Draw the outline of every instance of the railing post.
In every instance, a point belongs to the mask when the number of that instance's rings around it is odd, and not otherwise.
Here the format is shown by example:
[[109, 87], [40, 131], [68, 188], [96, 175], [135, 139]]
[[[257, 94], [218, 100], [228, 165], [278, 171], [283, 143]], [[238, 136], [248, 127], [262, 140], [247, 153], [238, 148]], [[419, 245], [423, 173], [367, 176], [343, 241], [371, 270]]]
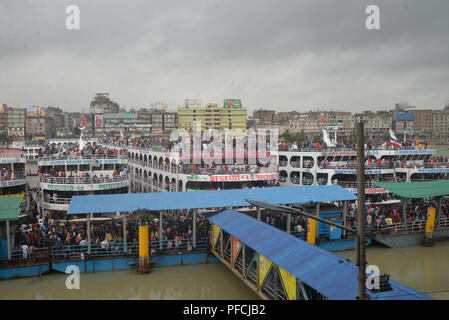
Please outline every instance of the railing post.
[[91, 242], [90, 225], [90, 216], [92, 213], [88, 214], [87, 215], [87, 233], [88, 249], [88, 254], [90, 257], [91, 251]]
[[196, 211], [194, 208], [193, 213], [193, 230], [192, 234], [193, 242], [193, 248], [196, 248]]
[[159, 243], [160, 249], [162, 252], [163, 248], [163, 244], [162, 240], [163, 238], [163, 223], [162, 218], [163, 220], [163, 214], [161, 210], [160, 212], [160, 216], [159, 220], [160, 218], [159, 225]]
[[6, 220], [6, 224], [7, 242], [7, 252], [8, 260], [11, 260], [11, 244], [10, 227], [9, 220]]
[[127, 255], [127, 236], [126, 219], [126, 214], [125, 212], [122, 216], [123, 232], [124, 251], [124, 254]]

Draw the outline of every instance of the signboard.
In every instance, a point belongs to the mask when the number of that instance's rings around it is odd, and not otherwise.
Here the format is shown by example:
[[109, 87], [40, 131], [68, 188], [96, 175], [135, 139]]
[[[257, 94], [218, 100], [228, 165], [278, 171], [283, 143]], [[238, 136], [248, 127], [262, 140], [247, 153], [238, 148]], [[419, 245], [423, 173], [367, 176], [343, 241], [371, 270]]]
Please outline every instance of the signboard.
[[271, 267], [272, 264], [273, 263], [262, 255], [260, 254], [257, 256], [259, 257], [258, 270], [258, 283], [259, 287], [262, 286], [263, 282]]
[[438, 168], [436, 169], [418, 169], [418, 172], [423, 173], [447, 173], [449, 172], [449, 168]]
[[338, 151], [334, 152], [327, 152], [329, 153], [323, 152], [323, 156], [356, 156], [357, 154], [357, 152], [355, 151]]
[[[378, 169], [374, 170], [365, 170], [365, 174], [383, 174], [394, 173], [394, 169]], [[336, 174], [357, 174], [357, 170], [351, 169], [337, 169], [333, 171]]]
[[45, 116], [45, 109], [44, 107], [32, 106], [26, 108], [26, 116]]
[[[373, 194], [384, 193], [388, 193], [388, 191], [382, 188], [365, 188], [365, 194]], [[345, 189], [355, 194], [357, 194], [357, 188], [347, 188]]]
[[[49, 184], [45, 187], [48, 189], [58, 191], [84, 191], [84, 185], [65, 185], [53, 184]], [[43, 187], [44, 189], [46, 188], [44, 187]]]
[[406, 155], [423, 154], [435, 154], [436, 152], [436, 150], [434, 149], [426, 149], [422, 150], [398, 150], [395, 152], [399, 155]]
[[0, 107], [0, 113], [7, 113], [7, 104], [2, 104]]
[[224, 99], [224, 103], [223, 107], [226, 108], [241, 108], [242, 106], [241, 99]]
[[270, 180], [277, 179], [278, 177], [278, 173], [271, 173], [269, 174], [257, 174], [253, 175], [247, 174], [225, 175], [218, 175], [210, 176], [210, 182], [220, 182], [237, 181], [266, 180]]
[[201, 106], [201, 100], [199, 99], [186, 99], [185, 102], [185, 107], [196, 106]]
[[103, 114], [95, 114], [95, 128], [102, 128], [104, 127], [103, 122]]
[[118, 181], [120, 182], [115, 182], [100, 184], [49, 184], [41, 183], [41, 189], [48, 189], [58, 191], [76, 191], [105, 190], [121, 188], [129, 185], [128, 181]]
[[287, 271], [279, 267], [279, 272], [281, 276], [282, 281], [289, 300], [296, 300], [296, 278]]
[[[59, 160], [43, 161], [39, 161], [39, 166], [60, 165], [70, 165], [87, 164], [91, 164], [94, 159], [77, 159], [73, 160]], [[126, 159], [96, 159], [97, 163], [102, 164], [109, 164], [126, 163]]]

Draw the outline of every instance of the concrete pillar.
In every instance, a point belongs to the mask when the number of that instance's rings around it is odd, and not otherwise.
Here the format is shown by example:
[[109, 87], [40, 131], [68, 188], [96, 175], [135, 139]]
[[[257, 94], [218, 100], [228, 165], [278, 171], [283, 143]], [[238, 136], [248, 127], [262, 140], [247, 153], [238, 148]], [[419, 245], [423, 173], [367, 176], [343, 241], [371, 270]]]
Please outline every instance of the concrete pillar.
[[286, 232], [289, 233], [290, 233], [291, 225], [291, 214], [287, 214], [287, 221]]
[[90, 225], [90, 215], [92, 214], [87, 214], [87, 234], [88, 250], [88, 255], [90, 255], [91, 251], [91, 235], [90, 228], [91, 230]]
[[261, 221], [261, 208], [259, 207], [257, 207], [257, 220]]
[[[344, 201], [343, 204], [344, 202], [343, 209], [343, 226], [346, 226], [346, 220], [348, 213], [348, 201]], [[347, 230], [342, 230], [343, 234], [344, 238], [345, 237], [347, 232], [345, 231]]]
[[402, 200], [402, 209], [403, 227], [405, 232], [408, 232], [407, 213], [406, 209], [407, 207], [407, 200], [408, 199], [404, 198]]
[[139, 265], [138, 272], [141, 273], [145, 273], [149, 271], [149, 250], [148, 229], [148, 225], [143, 225], [145, 226], [140, 225], [139, 228]]
[[10, 225], [9, 220], [6, 220], [6, 224], [7, 242], [7, 252], [8, 260], [11, 260], [11, 240], [10, 229]]
[[193, 248], [196, 248], [196, 210], [193, 210], [193, 223], [192, 236]]

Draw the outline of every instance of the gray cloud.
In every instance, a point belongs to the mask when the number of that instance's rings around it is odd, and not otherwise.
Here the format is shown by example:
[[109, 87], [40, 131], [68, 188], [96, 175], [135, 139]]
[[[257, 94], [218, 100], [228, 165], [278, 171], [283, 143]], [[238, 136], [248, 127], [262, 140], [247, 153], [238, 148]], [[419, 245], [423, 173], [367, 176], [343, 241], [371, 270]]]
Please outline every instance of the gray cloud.
[[[220, 102], [224, 98], [239, 97], [251, 111], [259, 107], [270, 107], [285, 111], [293, 109], [300, 111], [328, 107], [356, 112], [362, 109], [386, 109], [402, 99], [421, 107], [442, 107], [449, 99], [449, 2], [442, 0], [419, 1], [415, 0], [380, 1], [350, 0], [344, 2], [322, 0], [292, 1], [283, 0], [273, 1], [248, 0], [132, 1], [105, 0], [97, 1], [23, 1], [5, 0], [0, 3], [0, 102], [23, 107], [30, 104], [55, 105], [72, 112], [87, 107], [95, 92], [110, 92], [113, 99], [128, 107], [141, 107], [158, 100], [180, 103], [185, 98], [201, 98], [203, 102]], [[370, 31], [365, 28], [365, 7], [370, 4], [380, 5], [382, 30]], [[65, 29], [65, 7], [71, 4], [79, 5], [81, 13], [81, 29], [75, 32]]]

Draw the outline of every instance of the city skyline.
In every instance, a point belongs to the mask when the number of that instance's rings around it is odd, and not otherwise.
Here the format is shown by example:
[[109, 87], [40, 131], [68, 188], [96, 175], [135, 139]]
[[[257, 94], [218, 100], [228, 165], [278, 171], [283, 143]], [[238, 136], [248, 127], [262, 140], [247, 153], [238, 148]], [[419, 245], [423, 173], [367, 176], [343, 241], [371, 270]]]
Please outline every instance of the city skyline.
[[[57, 106], [68, 112], [76, 112], [87, 108], [95, 92], [110, 92], [113, 100], [127, 108], [137, 108], [158, 100], [182, 101], [186, 98], [201, 98], [204, 103], [219, 103], [226, 98], [240, 98], [250, 113], [259, 108], [304, 112], [334, 106], [335, 110], [357, 112], [367, 109], [382, 110], [392, 108], [396, 102], [406, 101], [420, 109], [441, 108], [449, 102], [449, 62], [448, 19], [449, 3], [441, 1], [422, 2], [410, 0], [387, 3], [380, 1], [349, 1], [344, 4], [321, 0], [297, 3], [249, 1], [243, 4], [233, 1], [219, 2], [193, 1], [186, 3], [95, 1], [26, 2], [4, 1], [0, 5], [1, 48], [0, 53], [0, 101], [13, 107], [34, 105]], [[365, 26], [365, 9], [370, 3], [380, 7], [381, 30], [367, 30]], [[66, 7], [73, 4], [80, 8], [80, 30], [66, 30]]]

